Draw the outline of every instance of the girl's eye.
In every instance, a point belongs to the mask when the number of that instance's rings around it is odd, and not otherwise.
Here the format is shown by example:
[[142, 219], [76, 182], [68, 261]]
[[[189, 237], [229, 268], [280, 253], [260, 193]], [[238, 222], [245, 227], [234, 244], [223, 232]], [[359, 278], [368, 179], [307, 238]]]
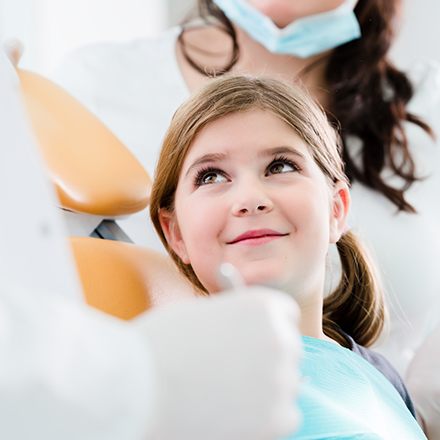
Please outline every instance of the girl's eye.
[[299, 167], [293, 162], [289, 159], [281, 157], [275, 159], [271, 162], [267, 168], [266, 176], [267, 175], [272, 174], [279, 174], [291, 172], [299, 171]]
[[227, 181], [227, 179], [224, 174], [221, 170], [213, 169], [201, 169], [197, 174], [194, 181], [194, 185], [197, 187], [204, 185], [212, 184], [223, 183]]

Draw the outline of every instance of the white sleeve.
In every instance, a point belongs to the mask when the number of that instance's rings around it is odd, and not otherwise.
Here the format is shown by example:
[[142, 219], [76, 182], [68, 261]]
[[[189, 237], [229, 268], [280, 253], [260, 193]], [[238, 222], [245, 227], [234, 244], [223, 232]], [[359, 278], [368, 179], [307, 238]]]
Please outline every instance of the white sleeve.
[[151, 422], [153, 394], [153, 372], [147, 347], [138, 334], [129, 324], [106, 316], [89, 308], [47, 296], [31, 295], [27, 292], [9, 291], [3, 286], [0, 291], [0, 438], [11, 440], [19, 439], [64, 440], [136, 440], [144, 438]]
[[[51, 73], [51, 79], [62, 87], [83, 104], [87, 108], [94, 113], [98, 113], [99, 99], [96, 91], [100, 89], [100, 79], [96, 72], [102, 69], [101, 51], [99, 45], [92, 45], [80, 48], [67, 54], [63, 59], [61, 64]], [[111, 76], [111, 71], [106, 73]]]

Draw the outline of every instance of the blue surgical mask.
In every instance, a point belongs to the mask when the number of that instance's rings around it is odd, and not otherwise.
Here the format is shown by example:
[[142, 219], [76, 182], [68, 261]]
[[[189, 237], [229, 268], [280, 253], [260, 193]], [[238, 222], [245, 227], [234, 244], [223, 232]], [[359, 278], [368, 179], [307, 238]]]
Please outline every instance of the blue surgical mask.
[[288, 54], [299, 57], [306, 58], [321, 53], [358, 38], [361, 36], [360, 27], [353, 10], [356, 0], [348, 0], [333, 10], [297, 19], [286, 27], [281, 29], [274, 24], [272, 20], [253, 7], [245, 0], [213, 0], [228, 18], [271, 52], [282, 54]]

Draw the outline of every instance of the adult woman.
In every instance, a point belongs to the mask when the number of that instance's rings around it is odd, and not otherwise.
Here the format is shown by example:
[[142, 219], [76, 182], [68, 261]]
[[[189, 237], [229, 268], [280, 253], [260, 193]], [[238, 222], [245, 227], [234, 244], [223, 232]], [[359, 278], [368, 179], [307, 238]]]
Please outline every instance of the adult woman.
[[[440, 186], [439, 150], [429, 133], [429, 128], [440, 134], [440, 69], [435, 66], [416, 66], [408, 77], [391, 65], [387, 57], [400, 2], [396, 0], [358, 0], [354, 10], [361, 29], [361, 37], [334, 48], [305, 58], [271, 52], [228, 18], [222, 9], [211, 0], [199, 0], [199, 15], [202, 19], [202, 26], [185, 25], [182, 29], [174, 29], [155, 41], [89, 47], [79, 51], [67, 62], [58, 76], [63, 84], [94, 110], [133, 151], [148, 170], [152, 172], [162, 136], [172, 113], [188, 94], [209, 80], [208, 74], [227, 70], [270, 75], [290, 81], [301, 81], [341, 125], [347, 173], [352, 183], [352, 216], [349, 223], [364, 238], [378, 260], [390, 306], [391, 322], [388, 336], [379, 342], [379, 348], [401, 372], [405, 370], [416, 349], [439, 318], [439, 284], [437, 264], [440, 248], [438, 191]], [[346, 2], [338, 1], [269, 0], [265, 1], [249, 0], [249, 4], [281, 26], [308, 15], [327, 10]], [[137, 226], [124, 225], [137, 242], [152, 243], [145, 236], [148, 230], [143, 216]]]
[[[233, 263], [248, 285], [272, 285], [288, 293], [297, 301], [301, 314], [299, 325], [305, 351], [301, 367], [305, 382], [298, 396], [304, 422], [299, 432], [292, 437], [300, 439], [337, 438], [425, 438], [408, 410], [411, 406], [404, 386], [396, 373], [383, 358], [359, 345], [369, 346], [376, 340], [384, 322], [384, 302], [372, 266], [353, 232], [345, 230], [350, 204], [350, 196], [336, 137], [322, 111], [300, 91], [276, 81], [237, 76], [219, 79], [201, 90], [177, 111], [167, 132], [159, 159], [152, 192], [150, 214], [157, 231], [177, 266], [199, 291], [214, 295], [222, 289], [215, 274], [223, 262]], [[324, 301], [324, 280], [329, 243], [335, 243], [343, 264], [343, 276], [337, 288]], [[228, 368], [228, 356], [223, 365]]]

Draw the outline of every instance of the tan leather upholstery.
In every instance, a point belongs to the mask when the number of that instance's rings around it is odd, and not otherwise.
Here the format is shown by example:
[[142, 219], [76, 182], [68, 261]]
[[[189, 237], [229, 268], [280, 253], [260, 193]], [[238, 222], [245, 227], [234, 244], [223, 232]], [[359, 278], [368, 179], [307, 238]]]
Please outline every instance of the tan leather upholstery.
[[84, 237], [79, 237], [70, 239], [87, 303], [107, 313], [123, 319], [130, 319], [151, 307], [174, 302], [195, 296], [190, 285], [177, 270], [169, 258], [156, 252], [127, 243]]
[[55, 185], [62, 207], [69, 210], [110, 218], [126, 215], [139, 211], [148, 205], [151, 181], [147, 173], [137, 160], [115, 136], [97, 118], [75, 99], [57, 85], [37, 74], [18, 69], [24, 99], [36, 137], [48, 166], [50, 175]]

